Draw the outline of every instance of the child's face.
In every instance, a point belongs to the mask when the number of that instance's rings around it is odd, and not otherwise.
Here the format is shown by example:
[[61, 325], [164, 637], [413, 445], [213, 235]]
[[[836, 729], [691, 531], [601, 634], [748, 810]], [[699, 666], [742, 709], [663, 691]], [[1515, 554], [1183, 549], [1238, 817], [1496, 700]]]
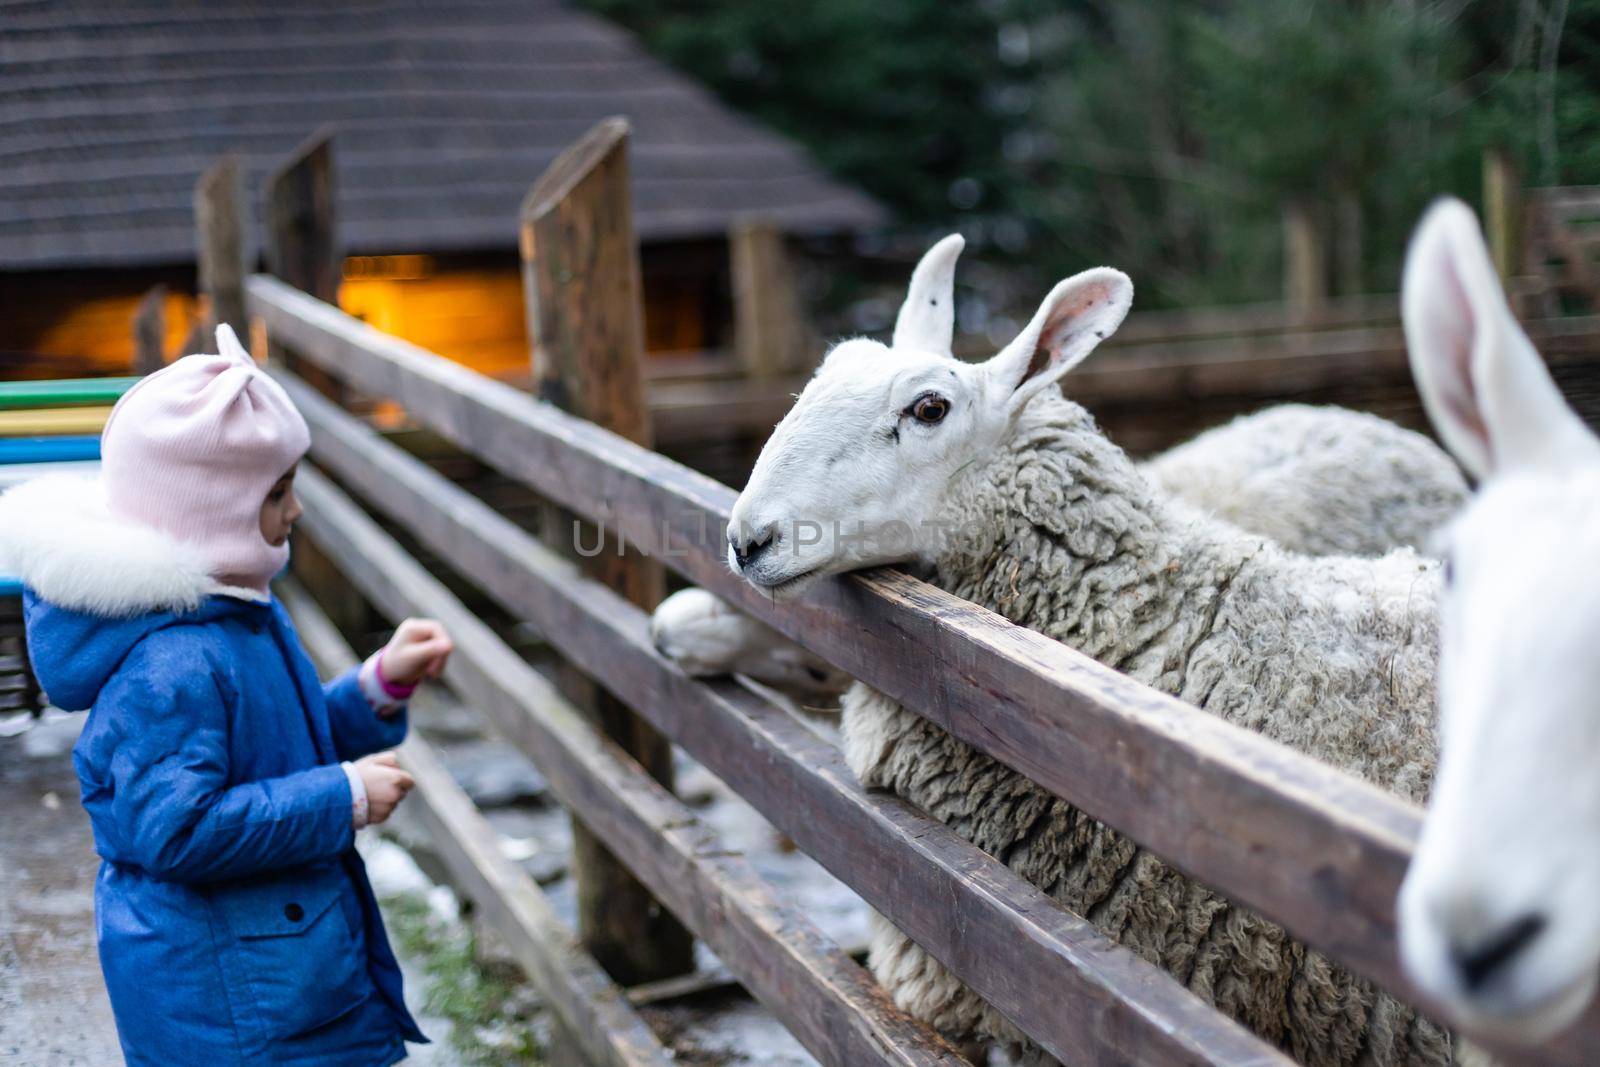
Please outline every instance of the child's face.
[[270, 545], [277, 547], [286, 543], [294, 523], [304, 512], [293, 490], [293, 483], [298, 465], [292, 467], [275, 483], [263, 502], [260, 513], [260, 531], [262, 536]]

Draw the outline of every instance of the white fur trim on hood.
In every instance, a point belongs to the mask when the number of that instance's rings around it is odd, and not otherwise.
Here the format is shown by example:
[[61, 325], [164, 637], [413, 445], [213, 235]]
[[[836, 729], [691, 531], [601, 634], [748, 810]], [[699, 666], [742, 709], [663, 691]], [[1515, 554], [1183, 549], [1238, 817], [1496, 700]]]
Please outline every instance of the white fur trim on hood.
[[208, 574], [205, 556], [199, 549], [152, 528], [116, 518], [109, 511], [99, 479], [73, 475], [51, 475], [22, 484], [0, 495], [0, 574], [13, 575], [46, 601], [66, 608], [104, 617], [126, 617], [157, 610], [192, 611], [207, 595], [223, 594], [264, 600], [259, 592], [222, 587]]

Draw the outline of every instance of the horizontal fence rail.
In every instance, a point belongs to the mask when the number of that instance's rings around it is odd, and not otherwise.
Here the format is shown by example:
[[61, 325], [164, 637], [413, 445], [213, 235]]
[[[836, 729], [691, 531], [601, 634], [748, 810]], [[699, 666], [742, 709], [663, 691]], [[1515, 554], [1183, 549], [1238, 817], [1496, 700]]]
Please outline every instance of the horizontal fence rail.
[[[1370, 326], [1326, 331], [1285, 338], [1205, 338], [1107, 348], [1105, 355], [1073, 371], [1066, 384], [1071, 395], [1087, 403], [1183, 396], [1197, 399], [1242, 395], [1276, 396], [1342, 386], [1375, 374], [1399, 372], [1409, 381], [1409, 366], [1403, 329], [1397, 322], [1390, 326]], [[1527, 322], [1527, 332], [1555, 372], [1574, 361], [1592, 362], [1600, 353], [1600, 317], [1570, 317]]]
[[[731, 490], [650, 452], [363, 324], [268, 277], [248, 282], [251, 308], [276, 340], [367, 394], [395, 399], [417, 419], [473, 455], [558, 502], [621, 533], [631, 543], [997, 759], [1379, 983], [1420, 1003], [1399, 967], [1394, 944], [1394, 900], [1420, 824], [1417, 809], [1363, 782], [1128, 679], [1061, 644], [892, 570], [827, 581], [802, 602], [777, 608], [730, 573], [722, 562], [719, 535], [735, 497]], [[1593, 1015], [1543, 1055], [1541, 1062], [1600, 1063], [1600, 1029]]]
[[649, 640], [647, 615], [545, 548], [529, 534], [288, 375], [280, 377], [313, 429], [313, 458], [518, 616], [532, 622], [561, 654], [611, 689], [731, 786], [811, 855], [962, 976], [1024, 1030], [1058, 1055], [1080, 1064], [1142, 1063], [1281, 1064], [1289, 1060], [1200, 1002], [1164, 973], [1115, 945], [1008, 868], [897, 797], [864, 791], [845, 765], [841, 753], [791, 714], [735, 684], [697, 682], [658, 654]]
[[[418, 814], [456, 885], [498, 931], [535, 989], [594, 1067], [669, 1067], [675, 1061], [629, 1003], [625, 992], [612, 981], [558, 917], [531, 877], [502, 852], [497, 834], [450, 775], [430, 745], [413, 733], [399, 749], [403, 765], [417, 783], [405, 810]], [[286, 585], [282, 598], [312, 659], [327, 677], [356, 667], [357, 658], [331, 621], [302, 589]]]
[[451, 633], [456, 646], [445, 675], [449, 684], [490, 717], [500, 734], [532, 758], [563, 805], [580, 819], [679, 917], [822, 1063], [843, 1067], [871, 1063], [960, 1067], [963, 1060], [938, 1037], [896, 1008], [863, 968], [813, 926], [797, 909], [777, 899], [743, 858], [722, 845], [718, 836], [581, 715], [535, 668], [516, 653], [341, 492], [314, 470], [303, 470], [296, 487], [306, 507], [302, 527], [339, 568], [391, 621], [418, 614], [438, 619]]

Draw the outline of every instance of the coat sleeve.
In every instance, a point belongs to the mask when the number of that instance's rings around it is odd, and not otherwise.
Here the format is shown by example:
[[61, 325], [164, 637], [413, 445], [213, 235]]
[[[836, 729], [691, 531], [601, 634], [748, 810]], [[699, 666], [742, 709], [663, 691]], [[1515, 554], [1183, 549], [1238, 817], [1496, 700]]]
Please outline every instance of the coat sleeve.
[[118, 718], [118, 741], [109, 765], [112, 815], [121, 854], [158, 879], [200, 883], [238, 879], [340, 855], [353, 844], [350, 788], [342, 767], [330, 764], [276, 778], [228, 786], [229, 703], [236, 698], [212, 671], [194, 669], [208, 660], [198, 642], [181, 641], [136, 647], [99, 702]]
[[407, 709], [402, 703], [381, 714], [364, 690], [360, 678], [361, 667], [351, 669], [325, 685], [324, 689], [335, 750], [339, 760], [354, 760], [373, 753], [396, 747], [404, 741], [408, 731]]

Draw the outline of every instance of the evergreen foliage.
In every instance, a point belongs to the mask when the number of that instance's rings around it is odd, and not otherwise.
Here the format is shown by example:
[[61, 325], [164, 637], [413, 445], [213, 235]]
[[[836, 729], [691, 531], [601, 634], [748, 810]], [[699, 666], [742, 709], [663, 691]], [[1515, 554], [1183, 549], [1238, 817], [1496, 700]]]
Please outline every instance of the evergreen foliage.
[[1141, 281], [1141, 306], [1276, 299], [1280, 292], [1283, 207], [1302, 203], [1328, 236], [1330, 277], [1342, 292], [1393, 290], [1409, 229], [1430, 198], [1446, 191], [1478, 200], [1483, 149], [1502, 146], [1517, 160], [1529, 185], [1600, 183], [1600, 0], [880, 0], [818, 0], [781, 9], [733, 0], [586, 0], [591, 7], [640, 33], [647, 46], [758, 119], [794, 137], [835, 173], [868, 189], [913, 226], [959, 227], [986, 249], [1052, 276], [1095, 263], [1113, 262]]

